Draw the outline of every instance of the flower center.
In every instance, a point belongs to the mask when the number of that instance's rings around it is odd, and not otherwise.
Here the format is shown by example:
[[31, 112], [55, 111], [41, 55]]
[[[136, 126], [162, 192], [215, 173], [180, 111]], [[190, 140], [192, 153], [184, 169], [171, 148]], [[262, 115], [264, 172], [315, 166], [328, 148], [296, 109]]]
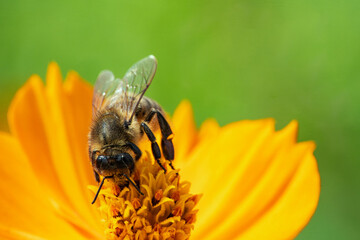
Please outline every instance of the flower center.
[[[105, 184], [103, 188], [100, 192], [98, 200], [99, 204], [99, 208], [105, 228], [106, 239], [189, 239], [191, 231], [196, 218], [196, 214], [198, 210], [194, 208], [201, 196], [189, 194], [190, 182], [180, 182], [180, 176], [177, 171], [171, 170], [166, 173], [155, 163], [145, 156], [137, 162], [135, 172], [133, 178], [136, 183], [139, 183], [140, 188], [144, 195], [142, 195], [131, 185], [121, 188], [108, 180]], [[92, 185], [91, 190], [95, 192], [98, 188]]]

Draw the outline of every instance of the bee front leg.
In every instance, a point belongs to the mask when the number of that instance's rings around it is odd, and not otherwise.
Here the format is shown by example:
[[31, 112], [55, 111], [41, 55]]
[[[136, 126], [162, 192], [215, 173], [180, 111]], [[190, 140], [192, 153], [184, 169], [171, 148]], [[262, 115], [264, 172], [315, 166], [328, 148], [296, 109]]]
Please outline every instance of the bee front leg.
[[142, 195], [144, 195], [141, 191], [139, 187], [133, 182], [135, 181], [133, 181], [124, 173], [122, 173], [122, 176], [125, 176], [129, 182], [129, 183], [133, 185], [138, 192]]
[[128, 146], [135, 154], [135, 160], [137, 160], [141, 157], [142, 153], [140, 149], [133, 143], [131, 142], [129, 142], [125, 145]]
[[148, 115], [145, 120], [148, 124], [152, 119], [155, 114], [156, 114], [162, 135], [162, 139], [161, 144], [163, 152], [165, 159], [170, 161], [169, 165], [174, 171], [174, 168], [172, 164], [172, 160], [174, 160], [174, 147], [172, 142], [173, 134], [169, 124], [163, 115], [158, 110], [152, 109], [150, 113]]
[[153, 155], [155, 159], [159, 165], [164, 171], [166, 174], [166, 170], [164, 167], [161, 163], [160, 161], [161, 155], [160, 149], [155, 137], [153, 133], [149, 127], [145, 122], [142, 122], [141, 125], [141, 127], [146, 134], [148, 138], [151, 142], [151, 146]]

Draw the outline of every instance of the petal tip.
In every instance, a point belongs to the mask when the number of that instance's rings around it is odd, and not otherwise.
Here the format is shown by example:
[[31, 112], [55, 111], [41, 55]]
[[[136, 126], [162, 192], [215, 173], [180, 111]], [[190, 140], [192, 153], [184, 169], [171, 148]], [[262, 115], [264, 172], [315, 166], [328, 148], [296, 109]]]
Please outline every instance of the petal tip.
[[286, 135], [289, 140], [293, 143], [295, 143], [297, 142], [298, 134], [298, 121], [296, 120], [292, 120], [291, 122], [286, 125], [283, 129], [282, 129], [278, 131]]
[[306, 144], [307, 144], [309, 148], [309, 151], [314, 152], [314, 151], [316, 148], [316, 143], [313, 141], [307, 141], [303, 143]]
[[68, 86], [75, 85], [76, 82], [79, 82], [80, 78], [79, 74], [75, 71], [72, 70], [68, 72], [65, 79], [65, 86]]
[[190, 111], [192, 111], [192, 106], [190, 101], [186, 99], [182, 100], [176, 109], [176, 110], [180, 109]]
[[47, 70], [46, 79], [47, 85], [50, 85], [55, 84], [61, 82], [62, 78], [62, 77], [59, 65], [55, 62], [53, 61], [49, 63]]
[[72, 71], [69, 71], [65, 79], [64, 86], [67, 92], [68, 91], [74, 92], [75, 91], [79, 91], [83, 92], [85, 88], [86, 89], [89, 89], [92, 95], [92, 88], [91, 84], [86, 81], [75, 71], [71, 70]]
[[298, 130], [299, 126], [299, 125], [298, 121], [294, 119], [295, 120], [293, 120], [286, 126], [288, 127], [295, 130], [296, 132]]
[[182, 100], [175, 110], [173, 116], [173, 122], [177, 122], [176, 121], [181, 119], [182, 120], [186, 118], [191, 119], [192, 122], [193, 120], [193, 111], [192, 106], [189, 100]]
[[48, 64], [48, 66], [47, 71], [50, 72], [54, 72], [58, 71], [59, 73], [60, 69], [60, 68], [58, 64], [56, 63], [58, 62], [52, 61]]
[[79, 79], [80, 77], [80, 75], [74, 70], [70, 70], [67, 75], [67, 78], [74, 78]]
[[34, 74], [30, 76], [30, 77], [24, 85], [17, 91], [10, 104], [7, 115], [10, 130], [13, 134], [13, 124], [14, 116], [19, 107], [21, 107], [23, 101], [27, 101], [25, 99], [28, 94], [32, 92], [35, 94], [41, 92], [43, 89], [43, 83], [39, 75]]

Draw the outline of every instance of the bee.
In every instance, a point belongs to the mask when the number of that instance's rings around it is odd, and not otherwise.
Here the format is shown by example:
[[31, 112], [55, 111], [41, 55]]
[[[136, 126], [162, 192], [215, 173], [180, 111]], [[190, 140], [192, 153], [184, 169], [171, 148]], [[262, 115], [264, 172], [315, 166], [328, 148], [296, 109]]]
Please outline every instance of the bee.
[[[169, 166], [173, 169], [172, 161], [174, 158], [174, 149], [172, 141], [173, 135], [171, 128], [165, 117], [165, 113], [157, 102], [149, 98], [144, 96], [154, 77], [157, 67], [157, 60], [152, 54], [136, 63], [128, 70], [122, 79], [116, 78], [111, 71], [105, 70], [100, 73], [96, 81], [94, 88], [92, 107], [93, 112], [92, 123], [89, 134], [89, 156], [93, 169], [96, 181], [100, 184], [97, 192], [92, 203], [95, 202], [105, 180], [108, 179], [116, 184], [121, 188], [130, 184], [134, 186], [141, 195], [142, 193], [137, 185], [131, 178], [135, 168], [136, 163], [142, 155], [142, 150], [136, 145], [145, 138], [149, 140], [151, 144], [152, 153], [159, 166], [166, 172], [165, 168], [160, 161], [161, 152], [165, 159], [169, 161]], [[160, 127], [161, 135], [161, 151], [153, 132]], [[102, 176], [102, 181], [100, 182], [100, 176]]]

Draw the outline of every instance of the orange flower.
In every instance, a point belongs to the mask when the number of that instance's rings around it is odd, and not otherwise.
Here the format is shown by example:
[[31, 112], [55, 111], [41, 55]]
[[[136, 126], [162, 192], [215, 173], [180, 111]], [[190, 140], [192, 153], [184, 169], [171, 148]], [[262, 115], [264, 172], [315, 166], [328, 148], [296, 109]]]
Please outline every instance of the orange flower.
[[[292, 239], [303, 229], [310, 219], [316, 208], [320, 190], [320, 181], [316, 160], [313, 155], [315, 146], [313, 142], [296, 143], [297, 122], [293, 121], [281, 131], [274, 131], [274, 120], [268, 119], [251, 121], [247, 120], [236, 122], [220, 128], [214, 120], [208, 120], [203, 123], [199, 131], [195, 128], [190, 102], [183, 101], [176, 110], [172, 118], [176, 154], [174, 164], [180, 171], [181, 180], [191, 182], [191, 192], [204, 194], [196, 206], [199, 211], [195, 219], [195, 214], [186, 216], [187, 223], [194, 224], [194, 229], [191, 233], [191, 239]], [[95, 194], [88, 190], [88, 185], [96, 185], [87, 154], [87, 135], [91, 119], [91, 106], [92, 88], [74, 72], [70, 72], [63, 84], [59, 68], [55, 63], [51, 63], [48, 70], [46, 88], [38, 76], [32, 76], [26, 84], [16, 95], [9, 110], [8, 117], [11, 134], [0, 133], [1, 164], [0, 177], [0, 239], [104, 239], [106, 230], [100, 222], [102, 218], [96, 206], [90, 204]], [[154, 189], [155, 202], [167, 196], [174, 201], [180, 201], [184, 195], [178, 191], [168, 192], [164, 189]], [[146, 228], [146, 221], [134, 217], [131, 230]], [[139, 211], [142, 203], [139, 199], [133, 198], [130, 202], [134, 212]], [[170, 216], [178, 217], [183, 216], [185, 209], [181, 207], [174, 207]], [[168, 231], [167, 235], [162, 235], [163, 239], [180, 238], [175, 227], [175, 232]], [[157, 221], [151, 228], [159, 231], [161, 227]], [[192, 208], [198, 200], [196, 195], [187, 199], [193, 200]], [[123, 230], [117, 229], [115, 233], [120, 236]], [[106, 202], [106, 197], [100, 196], [101, 201]], [[140, 239], [145, 235], [136, 235]], [[128, 239], [136, 236], [127, 235]], [[112, 209], [116, 214], [118, 209]]]

